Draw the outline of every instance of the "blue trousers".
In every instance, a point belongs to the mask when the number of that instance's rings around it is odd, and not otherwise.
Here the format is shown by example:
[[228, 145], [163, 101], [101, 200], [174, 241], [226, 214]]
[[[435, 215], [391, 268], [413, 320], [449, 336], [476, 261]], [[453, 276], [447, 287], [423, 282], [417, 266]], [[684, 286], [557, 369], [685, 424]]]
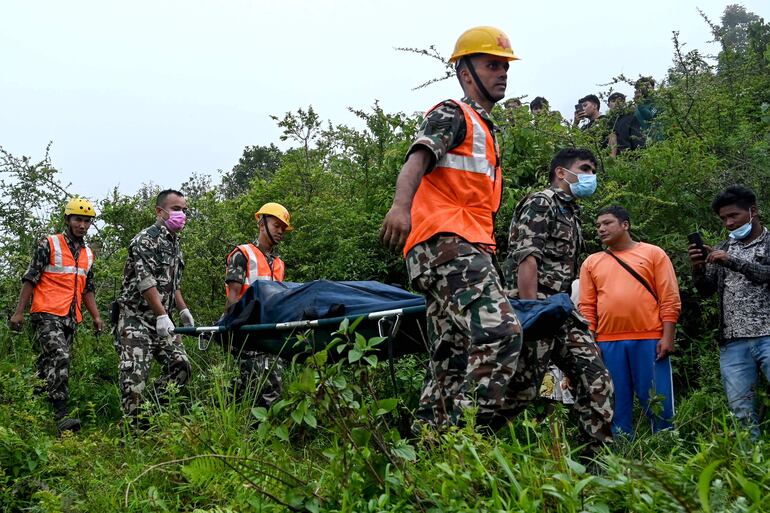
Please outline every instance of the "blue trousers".
[[757, 413], [755, 407], [755, 391], [758, 380], [758, 367], [770, 381], [770, 336], [763, 337], [730, 339], [720, 349], [720, 367], [722, 380], [731, 412], [742, 422], [748, 426], [754, 439], [758, 439], [760, 434]]
[[610, 373], [615, 387], [615, 414], [613, 420], [613, 434], [623, 433], [633, 438], [634, 432], [632, 421], [633, 399], [635, 393], [646, 415], [651, 422], [653, 432], [672, 427], [671, 419], [674, 415], [674, 400], [671, 363], [668, 357], [660, 361], [656, 361], [656, 353], [657, 339], [646, 339], [642, 340], [625, 340], [598, 343], [606, 366]]

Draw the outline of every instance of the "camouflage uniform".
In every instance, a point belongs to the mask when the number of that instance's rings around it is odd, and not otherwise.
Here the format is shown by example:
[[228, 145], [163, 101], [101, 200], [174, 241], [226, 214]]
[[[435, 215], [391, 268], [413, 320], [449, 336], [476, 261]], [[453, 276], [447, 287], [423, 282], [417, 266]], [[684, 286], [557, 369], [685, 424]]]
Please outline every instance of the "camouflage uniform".
[[156, 329], [156, 316], [141, 293], [155, 286], [164, 308], [170, 315], [175, 307], [175, 292], [179, 290], [184, 264], [178, 238], [162, 224], [155, 224], [143, 230], [133, 238], [129, 246], [121, 294], [118, 300], [120, 307], [119, 319], [115, 330], [120, 340], [118, 349], [120, 356], [119, 378], [124, 412], [130, 416], [135, 416], [140, 405], [153, 359], [160, 360], [165, 372], [155, 381], [154, 389], [156, 394], [161, 394], [169, 381], [183, 387], [189, 378], [191, 367], [180, 336], [164, 338], [158, 336]]
[[[258, 394], [256, 404], [268, 407], [280, 398], [282, 391], [282, 377], [284, 369], [283, 362], [280, 358], [274, 355], [257, 351], [249, 351], [231, 348], [232, 355], [239, 361], [239, 376], [233, 380], [232, 385], [236, 396], [240, 398], [244, 396], [250, 397]], [[239, 250], [227, 262], [225, 281], [243, 284], [246, 276], [247, 261], [245, 256]], [[276, 257], [273, 253], [263, 252], [270, 266]], [[254, 245], [259, 247], [258, 242], [254, 241]]]
[[[74, 298], [69, 313], [66, 317], [43, 312], [31, 313], [30, 319], [34, 329], [34, 341], [40, 352], [37, 363], [37, 374], [40, 379], [45, 381], [49, 400], [55, 403], [65, 404], [69, 397], [68, 384], [68, 375], [72, 346], [77, 325], [75, 309], [76, 305]], [[44, 238], [38, 243], [29, 266], [22, 279], [36, 285], [40, 280], [45, 268], [50, 262], [51, 255], [48, 239]], [[64, 236], [70, 250], [77, 263], [80, 253], [80, 245], [76, 246], [65, 229]], [[87, 273], [84, 294], [95, 291], [92, 267]]]
[[[416, 418], [434, 425], [444, 425], [457, 422], [463, 409], [478, 405], [480, 423], [492, 423], [500, 419], [496, 412], [502, 407], [507, 384], [513, 376], [521, 346], [521, 332], [518, 320], [506, 297], [493, 261], [493, 248], [479, 247], [449, 233], [442, 233], [414, 246], [406, 256], [406, 266], [413, 287], [425, 294], [428, 335], [431, 346], [431, 367], [426, 375]], [[451, 102], [444, 102], [427, 115], [410, 149], [410, 153], [419, 146], [431, 150], [437, 163], [450, 150], [463, 142], [466, 130], [464, 117], [459, 107]], [[464, 101], [475, 108], [492, 129], [493, 135], [496, 130], [487, 113], [468, 97]]]
[[[611, 425], [614, 409], [614, 388], [609, 374], [602, 361], [597, 346], [588, 330], [588, 322], [574, 309], [573, 314], [557, 336], [524, 345], [514, 378], [510, 384], [507, 397], [512, 415], [537, 397], [545, 374], [552, 361], [569, 377], [576, 392], [575, 407], [585, 432], [596, 441], [612, 441]], [[552, 187], [543, 191], [527, 196], [517, 205], [511, 225], [509, 243], [510, 252], [504, 266], [504, 273], [511, 287], [517, 284], [516, 270], [521, 262], [532, 255], [538, 263], [538, 299], [562, 292], [570, 293], [571, 283], [577, 277], [578, 258], [584, 244], [579, 217], [579, 208], [571, 196], [558, 188]], [[513, 287], [511, 294], [517, 298], [518, 290]]]

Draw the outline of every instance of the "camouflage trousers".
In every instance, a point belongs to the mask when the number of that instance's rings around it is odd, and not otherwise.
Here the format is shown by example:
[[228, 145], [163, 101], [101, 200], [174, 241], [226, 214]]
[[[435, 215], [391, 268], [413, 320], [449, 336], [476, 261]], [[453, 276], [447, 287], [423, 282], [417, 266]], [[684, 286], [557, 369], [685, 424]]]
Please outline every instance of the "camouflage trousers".
[[[171, 381], [180, 387], [185, 385], [191, 373], [191, 366], [180, 336], [163, 338], [158, 336], [154, 327], [141, 317], [126, 315], [122, 312], [116, 328], [120, 337], [118, 349], [120, 358], [119, 371], [119, 385], [121, 390], [123, 411], [127, 416], [136, 416], [142, 401], [151, 398], [158, 402], [162, 399], [166, 387]], [[146, 397], [145, 391], [152, 362], [154, 359], [160, 361], [164, 372], [154, 382], [152, 397]]]
[[410, 253], [408, 264], [413, 286], [425, 294], [428, 337], [431, 345], [431, 363], [425, 378], [416, 417], [432, 425], [454, 424], [461, 418], [463, 409], [477, 406], [479, 423], [491, 423], [503, 406], [508, 383], [513, 377], [522, 343], [520, 324], [506, 296], [490, 255], [463, 241], [464, 247], [456, 257], [437, 266], [421, 265], [420, 262], [436, 262], [435, 254], [423, 259], [419, 252], [441, 251], [439, 247], [419, 243]]
[[269, 407], [281, 397], [282, 389], [282, 377], [284, 369], [283, 361], [276, 355], [254, 351], [245, 351], [237, 352], [233, 351], [233, 355], [239, 360], [239, 375], [233, 380], [232, 385], [236, 398], [241, 399], [247, 398], [257, 406]]
[[45, 382], [45, 388], [50, 401], [67, 401], [69, 396], [68, 381], [72, 347], [75, 333], [75, 329], [62, 320], [47, 317], [40, 319], [34, 319], [32, 323], [34, 327], [34, 342], [40, 351], [37, 361], [37, 377]]
[[553, 363], [570, 379], [575, 392], [573, 409], [578, 413], [580, 425], [592, 441], [607, 442], [612, 440], [611, 428], [614, 411], [614, 387], [609, 373], [604, 364], [597, 346], [582, 319], [573, 314], [557, 336], [536, 341], [526, 341], [523, 346], [514, 378], [510, 382], [506, 399], [509, 410], [505, 412], [507, 416], [512, 417], [540, 395], [543, 379]]

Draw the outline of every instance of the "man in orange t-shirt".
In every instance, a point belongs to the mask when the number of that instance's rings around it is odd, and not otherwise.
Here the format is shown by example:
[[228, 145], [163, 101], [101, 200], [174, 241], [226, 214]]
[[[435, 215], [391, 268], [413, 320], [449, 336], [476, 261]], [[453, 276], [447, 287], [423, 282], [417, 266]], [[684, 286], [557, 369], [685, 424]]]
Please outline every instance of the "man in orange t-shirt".
[[[670, 428], [674, 410], [672, 376], [669, 356], [674, 350], [675, 327], [681, 308], [677, 279], [670, 259], [662, 249], [656, 246], [633, 240], [630, 233], [631, 222], [628, 212], [621, 206], [610, 206], [599, 211], [596, 224], [599, 237], [608, 249], [588, 257], [581, 268], [579, 309], [589, 322], [615, 386], [615, 415], [613, 421], [613, 432], [633, 436], [632, 417], [634, 392], [652, 423], [653, 431]], [[657, 402], [663, 406], [653, 406]]]

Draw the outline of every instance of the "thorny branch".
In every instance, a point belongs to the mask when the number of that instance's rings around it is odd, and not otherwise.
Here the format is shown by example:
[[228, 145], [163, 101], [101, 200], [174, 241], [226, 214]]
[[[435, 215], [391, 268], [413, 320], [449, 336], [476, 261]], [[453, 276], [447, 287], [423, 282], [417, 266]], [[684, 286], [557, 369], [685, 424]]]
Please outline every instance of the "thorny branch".
[[438, 52], [438, 51], [433, 44], [426, 49], [421, 49], [409, 47], [396, 47], [395, 50], [405, 52], [426, 56], [441, 62], [445, 68], [443, 76], [433, 78], [411, 89], [414, 90], [418, 90], [426, 87], [434, 83], [440, 82], [455, 76], [455, 70], [451, 63]]

